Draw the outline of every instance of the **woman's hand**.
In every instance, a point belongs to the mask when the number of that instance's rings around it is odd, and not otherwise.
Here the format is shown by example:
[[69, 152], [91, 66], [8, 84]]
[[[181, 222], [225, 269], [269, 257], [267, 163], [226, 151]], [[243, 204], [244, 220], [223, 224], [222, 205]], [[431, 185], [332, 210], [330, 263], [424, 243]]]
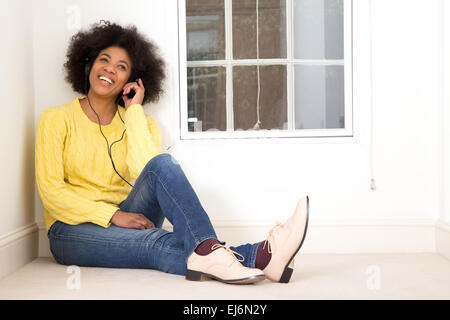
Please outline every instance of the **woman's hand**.
[[[136, 104], [142, 104], [144, 97], [145, 92], [145, 88], [141, 79], [139, 78], [137, 83], [133, 81], [126, 84], [123, 88], [122, 95], [123, 93], [123, 99], [125, 106], [126, 110], [129, 106]], [[132, 90], [136, 91], [134, 97], [130, 99], [126, 95]]]
[[145, 229], [154, 228], [155, 224], [142, 214], [136, 213], [127, 212], [118, 210], [112, 217], [110, 221], [113, 224], [120, 227], [138, 229], [142, 230]]

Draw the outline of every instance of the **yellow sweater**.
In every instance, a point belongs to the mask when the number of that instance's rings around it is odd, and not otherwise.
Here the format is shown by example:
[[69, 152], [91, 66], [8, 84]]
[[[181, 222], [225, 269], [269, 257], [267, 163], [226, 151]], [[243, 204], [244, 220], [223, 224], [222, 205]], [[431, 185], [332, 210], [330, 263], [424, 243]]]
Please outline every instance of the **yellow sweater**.
[[[68, 104], [47, 109], [41, 114], [38, 124], [35, 149], [35, 162], [37, 186], [44, 206], [44, 216], [47, 232], [56, 220], [73, 225], [89, 222], [108, 228], [112, 216], [119, 208], [119, 204], [126, 199], [131, 190], [130, 186], [117, 175], [113, 168], [107, 149], [106, 142], [99, 129], [99, 124], [91, 121], [83, 111], [78, 98]], [[116, 168], [120, 175], [132, 184], [150, 159], [161, 153], [161, 131], [155, 119], [145, 114], [141, 105], [135, 104], [126, 109], [119, 106], [124, 125], [117, 113], [109, 125], [101, 127], [110, 144], [121, 138], [124, 128], [126, 131], [123, 139], [112, 146], [112, 156]]]

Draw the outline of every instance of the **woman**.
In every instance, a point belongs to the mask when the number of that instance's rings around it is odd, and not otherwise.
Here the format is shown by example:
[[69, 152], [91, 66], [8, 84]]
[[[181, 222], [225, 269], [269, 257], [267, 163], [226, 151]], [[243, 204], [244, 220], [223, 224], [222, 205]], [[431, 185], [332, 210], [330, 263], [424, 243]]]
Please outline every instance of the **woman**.
[[[99, 22], [86, 31], [81, 31], [72, 38], [65, 63], [66, 79], [75, 91], [85, 96], [63, 105], [45, 110], [39, 118], [36, 142], [36, 176], [38, 189], [45, 209], [44, 216], [52, 254], [58, 263], [70, 265], [127, 268], [150, 268], [185, 276], [189, 280], [211, 278], [227, 283], [254, 283], [267, 278], [274, 281], [288, 282], [291, 276], [294, 256], [300, 248], [306, 232], [309, 205], [307, 196], [300, 200], [294, 213], [286, 223], [273, 228], [265, 241], [228, 248], [218, 240], [210, 220], [180, 166], [172, 156], [161, 152], [161, 132], [155, 119], [143, 113], [143, 103], [157, 101], [163, 92], [164, 62], [157, 53], [157, 48], [133, 27], [125, 27], [109, 22]], [[173, 224], [173, 233], [160, 228], [165, 217]]]

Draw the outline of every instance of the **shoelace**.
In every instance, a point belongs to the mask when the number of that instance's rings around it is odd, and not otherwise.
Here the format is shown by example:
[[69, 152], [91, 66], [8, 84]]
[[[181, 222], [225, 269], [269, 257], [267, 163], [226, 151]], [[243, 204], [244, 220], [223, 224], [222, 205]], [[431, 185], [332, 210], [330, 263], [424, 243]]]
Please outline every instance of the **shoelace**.
[[[217, 250], [215, 249], [223, 248], [227, 251], [232, 254], [234, 258], [240, 262], [243, 262], [245, 260], [244, 256], [225, 246], [225, 245], [215, 243], [211, 248], [212, 251]], [[242, 260], [238, 259], [235, 255], [239, 255], [238, 256], [243, 259]]]
[[278, 221], [277, 221], [275, 226], [271, 228], [266, 239], [265, 241], [264, 239], [263, 251], [265, 248], [267, 243], [268, 249], [268, 253], [272, 254], [272, 248], [270, 242], [271, 238], [272, 239], [274, 231], [279, 228], [281, 227], [282, 223]]

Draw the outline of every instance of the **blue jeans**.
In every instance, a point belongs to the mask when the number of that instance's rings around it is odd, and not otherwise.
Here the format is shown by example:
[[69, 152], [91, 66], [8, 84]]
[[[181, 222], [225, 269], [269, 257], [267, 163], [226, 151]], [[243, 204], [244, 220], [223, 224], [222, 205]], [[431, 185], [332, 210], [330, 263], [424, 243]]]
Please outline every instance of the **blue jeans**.
[[[142, 230], [126, 228], [111, 225], [107, 228], [91, 223], [71, 225], [57, 221], [53, 224], [48, 233], [51, 251], [56, 261], [61, 264], [97, 267], [130, 268], [142, 268], [155, 269], [170, 273], [184, 275], [188, 258], [199, 244], [205, 240], [211, 238], [218, 239], [209, 218], [202, 206], [196, 194], [177, 161], [169, 154], [160, 154], [149, 161], [141, 173], [126, 200], [120, 204], [120, 211], [139, 213], [143, 214], [155, 224], [155, 228]], [[244, 257], [243, 265], [250, 267], [255, 267], [256, 254], [259, 243], [242, 245], [230, 248]], [[161, 228], [163, 222], [166, 217], [173, 226], [173, 233]]]

